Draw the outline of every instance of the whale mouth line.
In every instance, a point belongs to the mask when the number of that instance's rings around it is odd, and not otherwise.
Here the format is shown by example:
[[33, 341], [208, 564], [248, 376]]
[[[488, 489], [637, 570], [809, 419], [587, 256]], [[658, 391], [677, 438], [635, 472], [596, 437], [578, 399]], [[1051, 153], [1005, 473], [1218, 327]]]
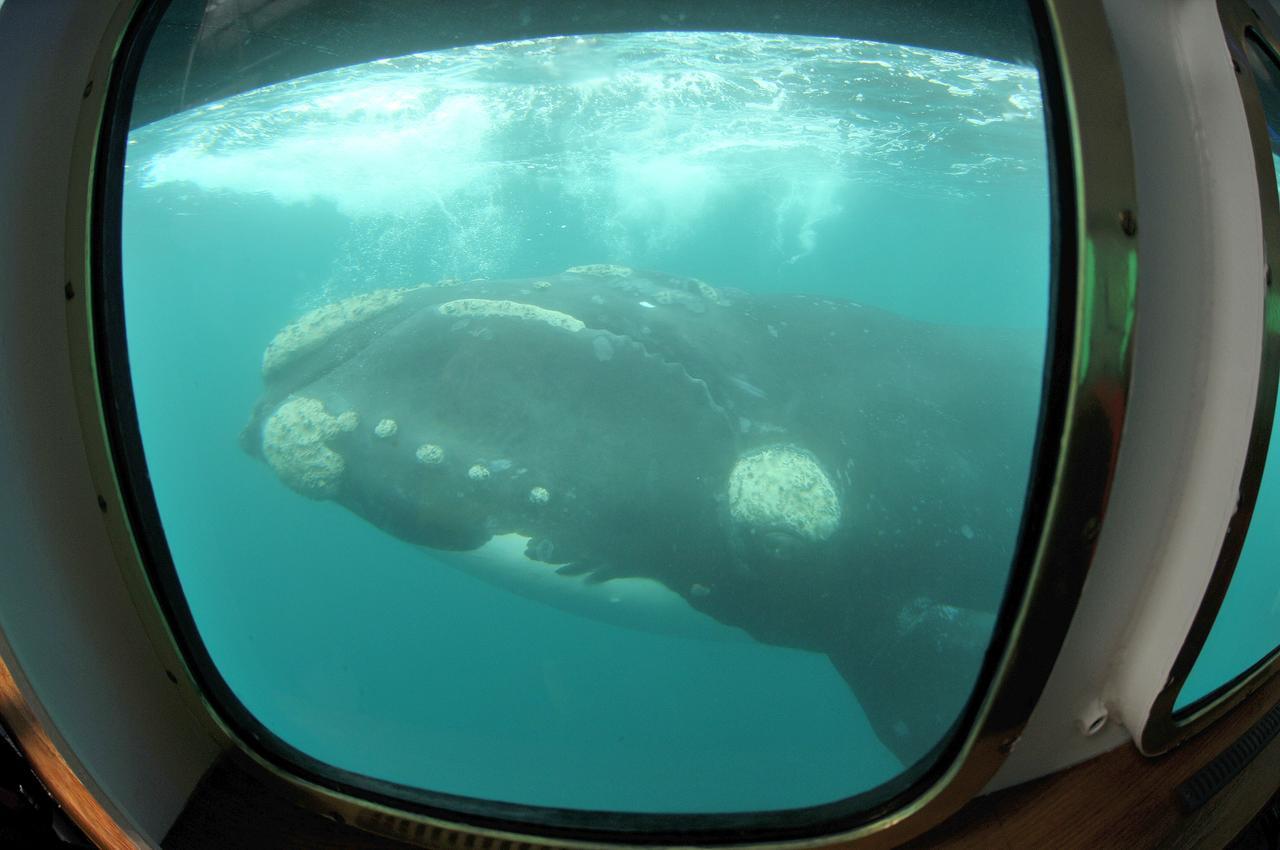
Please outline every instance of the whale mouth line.
[[[685, 596], [657, 579], [633, 576], [595, 576], [591, 570], [566, 569], [530, 556], [530, 546], [537, 546], [536, 539], [519, 532], [507, 532], [494, 535], [482, 545], [474, 549], [442, 555], [442, 560], [452, 568], [459, 569], [488, 584], [567, 613], [620, 628], [680, 639], [722, 642], [749, 642], [754, 640], [739, 627], [727, 625], [693, 607]], [[694, 584], [689, 587], [689, 595], [699, 597], [711, 593], [706, 586]]]

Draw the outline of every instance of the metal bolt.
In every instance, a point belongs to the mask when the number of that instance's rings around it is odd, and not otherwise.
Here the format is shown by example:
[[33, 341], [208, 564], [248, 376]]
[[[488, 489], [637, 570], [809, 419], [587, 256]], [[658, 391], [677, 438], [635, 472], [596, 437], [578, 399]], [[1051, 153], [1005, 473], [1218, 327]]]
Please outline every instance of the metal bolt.
[[89, 80], [86, 84], [83, 90], [82, 98], [88, 98], [93, 90], [93, 80]]
[[66, 300], [71, 301], [75, 296], [75, 294], [73, 286], [71, 282], [67, 281], [64, 287], [64, 295]]
[[1077, 727], [1084, 736], [1093, 736], [1102, 730], [1107, 724], [1109, 717], [1109, 711], [1105, 704], [1099, 699], [1095, 699], [1086, 707], [1077, 719]]
[[1135, 236], [1137, 231], [1137, 222], [1135, 214], [1130, 210], [1123, 210], [1120, 215], [1120, 223], [1122, 231], [1126, 236], [1131, 237]]
[[106, 513], [107, 509], [107, 503], [105, 499], [102, 495], [97, 495], [97, 503], [99, 508], [101, 512]]

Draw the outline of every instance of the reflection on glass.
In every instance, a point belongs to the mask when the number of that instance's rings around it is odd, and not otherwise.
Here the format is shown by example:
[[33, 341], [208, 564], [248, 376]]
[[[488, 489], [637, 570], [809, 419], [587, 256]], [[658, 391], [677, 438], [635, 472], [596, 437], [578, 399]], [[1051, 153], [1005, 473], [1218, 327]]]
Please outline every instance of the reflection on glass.
[[727, 812], [814, 806], [875, 788], [930, 752], [961, 712], [990, 639], [1019, 530], [1039, 411], [1050, 280], [1049, 180], [1038, 71], [973, 56], [850, 39], [748, 33], [647, 31], [471, 45], [344, 67], [255, 89], [133, 129], [129, 139], [124, 208], [124, 287], [128, 340], [144, 449], [181, 585], [213, 662], [246, 708], [287, 743], [336, 767], [424, 789], [525, 804], [630, 812]]
[[[1280, 644], [1280, 570], [1277, 557], [1280, 552], [1280, 531], [1273, 520], [1280, 515], [1280, 444], [1273, 424], [1267, 459], [1252, 520], [1230, 585], [1206, 642], [1175, 701], [1175, 711], [1182, 709], [1222, 688], [1260, 661]], [[1273, 149], [1273, 166], [1280, 172], [1280, 69], [1267, 50], [1250, 38], [1244, 43], [1249, 67], [1260, 92]], [[1267, 239], [1280, 239], [1280, 234], [1267, 234]]]

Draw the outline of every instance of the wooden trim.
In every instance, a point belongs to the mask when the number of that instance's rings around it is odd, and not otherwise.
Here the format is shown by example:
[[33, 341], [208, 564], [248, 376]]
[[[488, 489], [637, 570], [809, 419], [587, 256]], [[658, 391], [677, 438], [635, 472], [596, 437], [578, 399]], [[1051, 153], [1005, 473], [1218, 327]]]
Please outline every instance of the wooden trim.
[[20, 690], [13, 674], [0, 660], [0, 715], [12, 731], [28, 762], [45, 788], [79, 828], [102, 850], [143, 850], [124, 831], [75, 774], [41, 724]]
[[1224, 718], [1177, 749], [1157, 758], [1143, 758], [1130, 743], [1067, 771], [974, 800], [952, 819], [906, 846], [912, 850], [965, 850], [1038, 847], [1071, 850], [1124, 847], [1130, 850], [1182, 850], [1223, 847], [1242, 830], [1280, 788], [1280, 738], [1273, 739], [1228, 786], [1197, 811], [1184, 815], [1175, 801], [1175, 789], [1235, 741], [1280, 700], [1280, 676], [1274, 677]]

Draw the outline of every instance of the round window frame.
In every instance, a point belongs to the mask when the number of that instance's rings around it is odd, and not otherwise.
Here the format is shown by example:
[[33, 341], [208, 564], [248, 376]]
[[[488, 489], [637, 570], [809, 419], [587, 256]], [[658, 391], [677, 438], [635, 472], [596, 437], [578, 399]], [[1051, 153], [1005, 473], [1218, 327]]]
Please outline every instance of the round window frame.
[[894, 845], [938, 823], [982, 789], [1015, 743], [1048, 677], [1079, 599], [1109, 496], [1126, 408], [1137, 274], [1135, 178], [1123, 86], [1100, 0], [1029, 0], [1041, 41], [1053, 173], [1054, 229], [1052, 338], [1034, 474], [1010, 585], [981, 681], [957, 727], [929, 768], [874, 808], [815, 818], [784, 828], [708, 815], [711, 828], [689, 828], [700, 816], [621, 816], [627, 822], [668, 818], [667, 826], [642, 831], [600, 827], [619, 818], [605, 813], [553, 812], [564, 819], [546, 823], [529, 820], [527, 807], [508, 807], [500, 816], [422, 804], [401, 796], [406, 789], [344, 776], [282, 746], [264, 746], [263, 731], [226, 714], [228, 691], [210, 676], [183, 604], [174, 605], [172, 579], [156, 568], [156, 533], [161, 534], [133, 426], [133, 445], [120, 421], [134, 414], [130, 392], [118, 381], [123, 333], [102, 332], [121, 321], [108, 293], [119, 282], [119, 183], [131, 88], [147, 34], [166, 5], [162, 0], [122, 0], [105, 36], [84, 96], [75, 147], [67, 231], [67, 325], [82, 428], [103, 514], [123, 576], [166, 671], [211, 733], [259, 778], [311, 811], [401, 840], [510, 842], [543, 847], [681, 843], [792, 846], [856, 840], [869, 847]]

